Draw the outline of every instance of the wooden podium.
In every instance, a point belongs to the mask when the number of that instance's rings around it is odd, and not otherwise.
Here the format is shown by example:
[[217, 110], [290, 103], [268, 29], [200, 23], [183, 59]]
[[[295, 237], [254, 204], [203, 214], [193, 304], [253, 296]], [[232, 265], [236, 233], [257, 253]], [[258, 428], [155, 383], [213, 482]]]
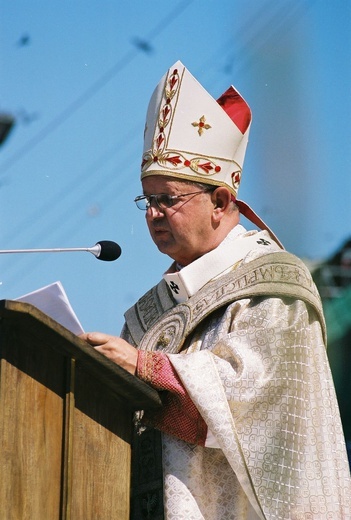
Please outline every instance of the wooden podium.
[[129, 520], [129, 511], [132, 414], [134, 410], [157, 408], [161, 405], [157, 392], [104, 357], [90, 346], [30, 304], [3, 300], [0, 307], [0, 520]]

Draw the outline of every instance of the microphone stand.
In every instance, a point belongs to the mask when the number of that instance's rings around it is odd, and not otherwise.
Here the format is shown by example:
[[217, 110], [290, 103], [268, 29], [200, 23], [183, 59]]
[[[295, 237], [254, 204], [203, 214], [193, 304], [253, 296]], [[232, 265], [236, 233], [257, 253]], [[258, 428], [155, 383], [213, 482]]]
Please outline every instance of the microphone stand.
[[0, 250], [0, 254], [21, 253], [38, 253], [63, 252], [67, 252], [84, 251], [91, 252], [94, 254], [97, 250], [98, 249], [95, 250], [96, 246], [92, 247], [94, 248], [62, 248], [40, 249], [27, 249], [5, 250]]
[[69, 252], [91, 252], [94, 256], [98, 257], [101, 252], [101, 247], [98, 243], [94, 246], [89, 248], [85, 247], [81, 248], [55, 248], [27, 249], [5, 250], [0, 250], [0, 254], [26, 253], [46, 253]]
[[27, 253], [50, 253], [73, 252], [88, 252], [92, 253], [95, 257], [101, 260], [107, 261], [111, 261], [115, 260], [119, 257], [121, 253], [121, 249], [119, 245], [111, 241], [103, 240], [96, 243], [93, 247], [71, 248], [53, 248], [31, 249], [4, 250], [0, 250], [0, 254]]

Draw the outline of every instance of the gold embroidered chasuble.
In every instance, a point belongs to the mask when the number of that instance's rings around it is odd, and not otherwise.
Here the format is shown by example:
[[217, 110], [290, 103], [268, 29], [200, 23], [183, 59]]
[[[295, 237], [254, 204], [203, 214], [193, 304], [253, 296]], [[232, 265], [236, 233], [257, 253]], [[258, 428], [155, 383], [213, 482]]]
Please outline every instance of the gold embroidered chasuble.
[[[319, 299], [308, 271], [299, 260], [284, 252], [267, 255], [253, 251], [234, 269], [209, 284], [187, 302], [175, 305], [163, 281], [126, 314], [125, 338], [141, 348], [169, 351], [169, 358], [210, 431], [208, 447], [194, 446], [165, 434], [161, 437], [166, 520], [316, 520], [333, 519], [348, 520], [351, 516], [351, 485], [343, 434], [331, 375], [326, 355], [323, 317]], [[172, 324], [177, 315], [182, 317]]]

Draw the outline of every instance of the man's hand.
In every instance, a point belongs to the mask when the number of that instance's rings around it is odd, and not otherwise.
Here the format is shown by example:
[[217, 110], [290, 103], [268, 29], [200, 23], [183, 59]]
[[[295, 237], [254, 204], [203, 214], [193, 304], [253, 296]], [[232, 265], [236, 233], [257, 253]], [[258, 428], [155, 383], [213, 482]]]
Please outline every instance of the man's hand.
[[99, 352], [124, 369], [134, 375], [136, 371], [138, 353], [136, 349], [122, 338], [113, 336], [98, 332], [81, 334], [79, 337], [91, 345]]

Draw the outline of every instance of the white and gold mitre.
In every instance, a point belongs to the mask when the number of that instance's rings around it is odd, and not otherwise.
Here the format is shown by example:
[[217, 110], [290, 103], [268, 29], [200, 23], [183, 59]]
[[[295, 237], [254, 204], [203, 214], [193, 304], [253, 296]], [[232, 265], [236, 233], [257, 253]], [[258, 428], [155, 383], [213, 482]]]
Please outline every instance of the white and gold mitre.
[[216, 101], [189, 72], [179, 60], [169, 69], [156, 88], [150, 100], [147, 115], [144, 139], [144, 148], [140, 179], [152, 175], [165, 175], [184, 180], [190, 180], [229, 188], [236, 199], [239, 187], [251, 120], [251, 111], [246, 102], [232, 86]]

